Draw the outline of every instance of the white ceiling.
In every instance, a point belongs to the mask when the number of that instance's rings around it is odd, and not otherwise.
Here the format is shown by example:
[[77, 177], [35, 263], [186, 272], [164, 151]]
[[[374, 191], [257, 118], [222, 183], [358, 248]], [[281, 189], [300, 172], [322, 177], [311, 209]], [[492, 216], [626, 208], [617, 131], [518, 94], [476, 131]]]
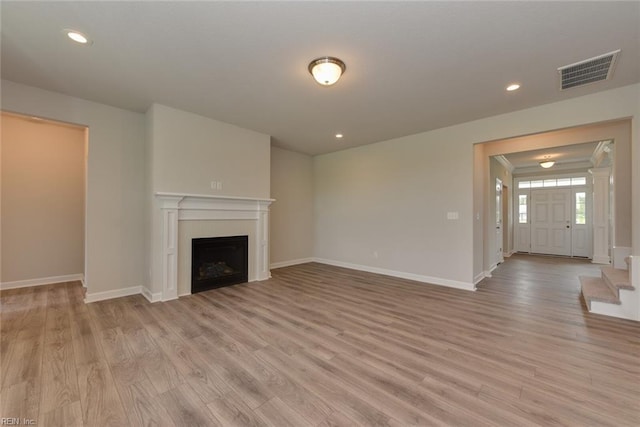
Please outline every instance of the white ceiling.
[[[1, 78], [144, 113], [153, 102], [189, 111], [271, 135], [275, 145], [311, 154], [323, 153], [407, 135], [639, 82], [640, 78], [640, 2], [630, 2], [150, 2], [1, 2]], [[558, 91], [558, 67], [615, 50], [622, 49], [613, 79], [562, 92]], [[321, 87], [313, 81], [306, 68], [311, 59], [324, 55], [338, 56], [348, 65], [344, 77], [333, 87]], [[95, 42], [89, 47], [78, 46], [64, 38], [62, 28], [73, 28], [87, 33]], [[508, 93], [503, 88], [515, 80], [523, 85], [519, 91]], [[333, 137], [338, 131], [346, 136], [340, 141]]]

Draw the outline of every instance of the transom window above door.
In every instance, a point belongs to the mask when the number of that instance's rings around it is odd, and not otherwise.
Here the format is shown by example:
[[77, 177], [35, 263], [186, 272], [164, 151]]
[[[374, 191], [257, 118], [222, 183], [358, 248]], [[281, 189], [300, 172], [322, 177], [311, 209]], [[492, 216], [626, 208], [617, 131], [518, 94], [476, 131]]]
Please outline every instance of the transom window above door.
[[547, 179], [527, 180], [520, 180], [518, 183], [518, 189], [539, 188], [567, 187], [578, 186], [583, 186], [587, 184], [586, 177], [582, 176], [578, 177], [568, 177]]

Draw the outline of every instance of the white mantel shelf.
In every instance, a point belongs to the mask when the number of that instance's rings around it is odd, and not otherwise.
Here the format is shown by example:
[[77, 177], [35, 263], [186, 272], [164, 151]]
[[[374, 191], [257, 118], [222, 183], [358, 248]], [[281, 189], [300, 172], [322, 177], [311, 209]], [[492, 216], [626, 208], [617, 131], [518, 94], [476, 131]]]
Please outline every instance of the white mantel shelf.
[[161, 248], [156, 248], [162, 255], [162, 293], [161, 300], [165, 301], [177, 298], [178, 249], [178, 221], [217, 220], [244, 220], [255, 221], [255, 234], [257, 240], [254, 253], [249, 254], [249, 262], [255, 263], [255, 277], [249, 277], [249, 281], [264, 280], [270, 278], [269, 261], [269, 206], [275, 199], [210, 195], [161, 192], [155, 192], [155, 199], [163, 217], [159, 224]]
[[260, 198], [241, 197], [233, 196], [222, 196], [218, 195], [198, 194], [182, 193], [160, 192], [156, 192], [155, 196], [160, 198], [167, 197], [165, 198], [198, 199], [210, 199], [225, 200], [248, 201], [267, 202], [271, 203], [276, 199]]

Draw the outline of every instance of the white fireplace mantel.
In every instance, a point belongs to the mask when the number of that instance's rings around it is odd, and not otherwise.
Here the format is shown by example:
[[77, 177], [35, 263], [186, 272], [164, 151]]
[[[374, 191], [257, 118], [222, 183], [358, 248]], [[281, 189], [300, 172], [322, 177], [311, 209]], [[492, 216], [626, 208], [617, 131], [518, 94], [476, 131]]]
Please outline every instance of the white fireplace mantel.
[[254, 277], [249, 277], [249, 281], [264, 280], [270, 278], [269, 261], [269, 206], [275, 199], [268, 199], [208, 195], [156, 192], [155, 196], [162, 218], [159, 224], [161, 237], [158, 241], [162, 248], [156, 248], [161, 255], [162, 301], [172, 300], [178, 298], [178, 221], [217, 220], [246, 220], [255, 221], [255, 233], [257, 241], [253, 253], [249, 253], [249, 261], [254, 263], [255, 269]]

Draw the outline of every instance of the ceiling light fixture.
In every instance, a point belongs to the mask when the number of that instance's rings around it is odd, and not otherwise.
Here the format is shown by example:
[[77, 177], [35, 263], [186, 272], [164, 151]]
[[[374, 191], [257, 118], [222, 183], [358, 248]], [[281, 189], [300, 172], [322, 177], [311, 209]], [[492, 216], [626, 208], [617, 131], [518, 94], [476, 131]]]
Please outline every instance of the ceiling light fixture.
[[78, 31], [70, 29], [65, 29], [64, 32], [70, 39], [80, 44], [88, 45], [91, 44], [90, 39], [84, 34]]
[[316, 81], [323, 86], [329, 86], [335, 84], [345, 71], [346, 67], [345, 63], [339, 59], [334, 57], [322, 57], [314, 60], [309, 64], [308, 69]]
[[550, 161], [550, 156], [545, 156], [544, 160], [538, 163], [543, 168], [547, 169], [552, 167], [555, 163], [555, 161], [551, 160]]
[[343, 134], [339, 133], [334, 136], [339, 139], [343, 138]]
[[514, 91], [520, 88], [520, 84], [514, 83], [506, 87], [506, 90], [509, 91]]

